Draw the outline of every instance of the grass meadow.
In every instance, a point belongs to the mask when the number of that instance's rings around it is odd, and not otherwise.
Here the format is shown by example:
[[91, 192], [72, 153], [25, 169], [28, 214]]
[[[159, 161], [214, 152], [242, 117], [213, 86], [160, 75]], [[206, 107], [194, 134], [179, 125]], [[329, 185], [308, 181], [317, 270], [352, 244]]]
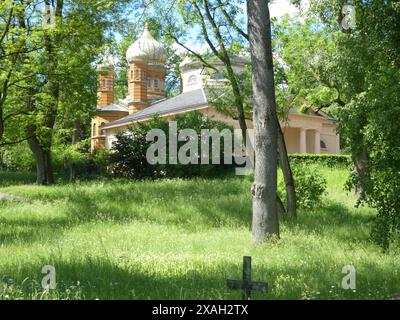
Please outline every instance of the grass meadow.
[[[328, 181], [328, 191], [319, 206], [312, 210], [300, 210], [297, 223], [281, 223], [281, 240], [275, 243], [255, 246], [251, 243], [251, 182], [249, 178], [239, 177], [211, 180], [167, 180], [153, 181], [99, 180], [43, 187], [33, 185], [33, 174], [0, 173], [0, 192], [20, 197], [13, 200], [0, 200], [0, 299], [240, 299], [240, 292], [231, 291], [226, 288], [226, 279], [239, 279], [242, 275], [242, 259], [245, 254], [253, 257], [253, 280], [269, 282], [269, 293], [255, 293], [253, 299], [388, 299], [400, 296], [400, 255], [395, 250], [385, 253], [370, 241], [370, 232], [375, 212], [367, 207], [355, 208], [356, 198], [343, 190], [348, 173], [346, 169], [318, 167]], [[345, 265], [353, 265], [357, 272], [357, 290], [341, 289], [342, 269]], [[43, 277], [41, 270], [47, 264], [56, 268], [57, 290], [44, 291], [40, 284]]]

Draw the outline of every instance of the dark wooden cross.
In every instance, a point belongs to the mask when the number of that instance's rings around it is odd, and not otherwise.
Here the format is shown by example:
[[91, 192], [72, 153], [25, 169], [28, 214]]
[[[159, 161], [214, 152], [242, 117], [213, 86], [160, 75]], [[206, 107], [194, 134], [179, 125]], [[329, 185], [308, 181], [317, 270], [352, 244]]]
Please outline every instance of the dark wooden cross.
[[242, 300], [251, 300], [251, 291], [258, 291], [266, 293], [268, 289], [268, 284], [263, 282], [251, 282], [251, 257], [245, 256], [243, 260], [243, 280], [227, 280], [227, 285], [229, 289], [236, 290], [242, 290]]

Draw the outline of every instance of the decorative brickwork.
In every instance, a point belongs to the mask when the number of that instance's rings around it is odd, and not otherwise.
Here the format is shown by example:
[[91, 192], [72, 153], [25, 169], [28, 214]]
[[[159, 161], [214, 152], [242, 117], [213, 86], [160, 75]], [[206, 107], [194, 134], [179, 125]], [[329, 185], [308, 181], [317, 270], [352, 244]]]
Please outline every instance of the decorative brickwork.
[[97, 103], [97, 108], [101, 108], [111, 104], [114, 102], [114, 92], [115, 72], [113, 66], [104, 67], [104, 66], [98, 69], [99, 74], [98, 81], [98, 90], [97, 94], [98, 98]]

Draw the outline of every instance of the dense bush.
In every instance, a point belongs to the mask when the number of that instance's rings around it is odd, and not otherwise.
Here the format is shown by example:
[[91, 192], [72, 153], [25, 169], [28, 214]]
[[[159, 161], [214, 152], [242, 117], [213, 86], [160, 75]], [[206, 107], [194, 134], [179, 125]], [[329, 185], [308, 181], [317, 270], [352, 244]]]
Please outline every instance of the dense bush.
[[[169, 159], [169, 121], [157, 117], [148, 122], [138, 124], [127, 131], [118, 133], [116, 142], [115, 142], [108, 158], [109, 164], [109, 171], [114, 176], [119, 177], [140, 179], [147, 178], [172, 177], [192, 177], [196, 176], [209, 177], [214, 177], [233, 171], [233, 165], [228, 165], [222, 164], [224, 155], [223, 138], [221, 142], [220, 154], [221, 164], [209, 164], [205, 165], [199, 164], [150, 164], [146, 157], [147, 152], [152, 142], [147, 141], [146, 137], [149, 131], [156, 128], [161, 130], [165, 133], [167, 138], [166, 151], [167, 159]], [[200, 149], [201, 143], [201, 129], [216, 129], [220, 131], [226, 129], [233, 130], [228, 125], [208, 119], [198, 112], [193, 112], [183, 115], [179, 115], [174, 119], [177, 123], [178, 133], [184, 129], [192, 129], [197, 133], [198, 145]], [[184, 145], [188, 141], [180, 141], [178, 144], [178, 150]], [[200, 154], [196, 153], [196, 157], [200, 160]]]
[[330, 166], [350, 166], [352, 163], [350, 156], [346, 155], [326, 154], [290, 154], [289, 157], [291, 163], [296, 164], [318, 164]]
[[101, 175], [105, 175], [107, 172], [107, 161], [108, 151], [105, 149], [98, 149], [93, 154], [90, 150], [90, 139], [86, 139], [72, 145], [70, 144], [67, 145], [61, 144], [54, 146], [52, 151], [53, 167], [58, 177], [62, 179], [68, 178], [71, 179], [86, 179]]
[[[321, 201], [323, 196], [326, 191], [327, 187], [327, 181], [315, 166], [303, 165], [294, 165], [292, 168], [294, 178], [297, 197], [297, 204], [299, 208], [307, 209], [311, 209], [317, 206]], [[284, 190], [283, 180], [281, 181], [280, 190]]]
[[31, 151], [29, 148], [28, 144], [25, 142], [23, 143], [0, 148], [0, 169], [10, 171], [33, 171], [35, 168], [35, 162]]
[[[54, 144], [52, 150], [52, 165], [56, 178], [60, 180], [81, 179], [87, 179], [107, 174], [107, 162], [108, 150], [104, 149], [99, 149], [95, 152], [91, 154], [90, 147], [90, 139], [86, 139], [72, 145], [62, 143]], [[36, 164], [32, 152], [27, 143], [23, 143], [5, 147], [0, 149], [0, 170], [12, 172], [28, 172], [34, 174], [36, 173]], [[70, 174], [73, 170], [73, 176]]]

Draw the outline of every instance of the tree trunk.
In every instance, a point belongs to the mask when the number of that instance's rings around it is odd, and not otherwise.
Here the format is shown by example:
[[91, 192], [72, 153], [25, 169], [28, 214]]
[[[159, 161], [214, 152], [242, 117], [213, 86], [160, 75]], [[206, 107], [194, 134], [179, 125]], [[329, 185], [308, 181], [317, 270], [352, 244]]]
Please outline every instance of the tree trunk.
[[278, 217], [280, 217], [284, 218], [286, 214], [286, 210], [282, 201], [279, 195], [277, 193], [276, 197], [277, 211]]
[[271, 35], [271, 26], [269, 10], [267, 1], [247, 0], [249, 28], [249, 36], [252, 60], [253, 74], [254, 129], [255, 133], [255, 181], [252, 189], [253, 199], [253, 242], [260, 243], [273, 237], [279, 237], [279, 222], [277, 212], [276, 193], [277, 195], [277, 161], [278, 139], [276, 104], [273, 65]]
[[287, 208], [286, 217], [290, 219], [295, 219], [297, 216], [297, 200], [296, 196], [295, 185], [291, 168], [290, 164], [283, 132], [278, 120], [277, 118], [278, 134], [278, 145], [279, 155], [281, 166], [282, 171], [285, 183], [286, 193], [286, 206]]
[[357, 176], [356, 189], [356, 193], [358, 196], [362, 196], [364, 192], [364, 187], [367, 183], [369, 179], [369, 168], [368, 164], [369, 160], [369, 156], [367, 148], [363, 146], [361, 151], [358, 155], [356, 159], [354, 160], [355, 170]]
[[49, 185], [54, 183], [54, 179], [52, 167], [51, 162], [51, 154], [50, 150], [47, 150], [42, 147], [40, 143], [36, 137], [30, 137], [28, 141], [29, 146], [34, 156], [36, 164], [37, 174], [37, 178], [36, 183], [39, 185]]
[[[76, 121], [74, 125], [74, 130], [73, 132], [71, 144], [73, 145], [81, 141], [83, 128], [82, 127], [81, 123], [78, 121]], [[69, 178], [71, 182], [76, 179], [76, 172], [74, 164], [67, 160], [69, 168]]]

